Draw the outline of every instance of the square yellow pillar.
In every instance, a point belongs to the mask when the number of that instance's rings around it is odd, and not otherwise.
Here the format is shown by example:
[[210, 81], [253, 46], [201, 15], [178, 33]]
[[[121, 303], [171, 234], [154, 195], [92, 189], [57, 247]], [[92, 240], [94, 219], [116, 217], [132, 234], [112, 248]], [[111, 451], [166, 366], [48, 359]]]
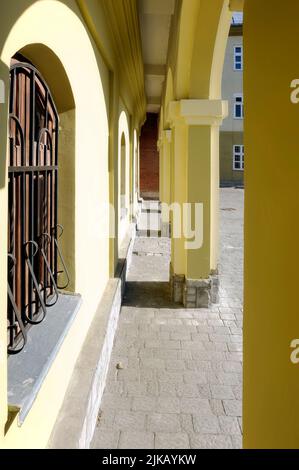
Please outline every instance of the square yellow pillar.
[[[207, 307], [211, 301], [217, 300], [217, 292], [218, 283], [216, 278], [218, 258], [218, 246], [219, 182], [219, 127], [228, 112], [227, 102], [219, 100], [183, 100], [179, 102], [172, 102], [169, 107], [169, 120], [172, 124], [173, 130], [172, 161], [173, 165], [172, 174], [172, 207], [176, 209], [172, 218], [172, 264], [171, 269], [173, 298], [179, 302], [183, 301], [185, 307]], [[179, 222], [178, 207], [181, 212]], [[182, 228], [179, 235], [178, 227]]]
[[299, 233], [299, 195], [298, 188], [299, 166], [299, 105], [291, 101], [291, 95], [294, 90], [291, 86], [292, 81], [299, 78], [298, 38], [299, 34], [299, 2], [292, 0], [245, 1], [244, 46], [245, 146], [245, 214], [244, 367], [244, 448], [299, 448], [299, 364], [292, 361], [291, 354], [298, 358], [299, 354], [291, 346], [292, 341], [299, 338], [298, 279], [299, 251], [298, 247]]
[[171, 171], [171, 148], [172, 134], [171, 130], [165, 130], [161, 132], [161, 137], [159, 141], [160, 161], [160, 200], [162, 204], [161, 207], [161, 228], [162, 236], [169, 237], [169, 233], [170, 213], [168, 209], [170, 204], [171, 198], [170, 189]]

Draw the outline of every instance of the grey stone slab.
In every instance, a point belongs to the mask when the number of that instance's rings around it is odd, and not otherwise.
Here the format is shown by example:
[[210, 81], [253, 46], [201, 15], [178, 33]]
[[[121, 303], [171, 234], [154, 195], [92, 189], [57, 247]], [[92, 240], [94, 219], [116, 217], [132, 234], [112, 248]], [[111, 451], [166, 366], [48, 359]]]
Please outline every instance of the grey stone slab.
[[157, 413], [153, 413], [148, 415], [147, 420], [147, 427], [148, 431], [159, 432], [181, 432], [180, 416], [176, 414]]
[[214, 449], [218, 450], [223, 449], [232, 449], [233, 447], [232, 441], [230, 436], [218, 434], [216, 435], [195, 435], [191, 436], [191, 449]]
[[138, 431], [121, 431], [120, 436], [118, 448], [121, 449], [154, 449], [154, 433]]
[[201, 434], [216, 434], [220, 433], [220, 427], [218, 417], [211, 413], [198, 413], [200, 414], [193, 415], [193, 420], [195, 432]]
[[157, 401], [156, 397], [148, 396], [141, 396], [133, 399], [132, 408], [133, 411], [151, 412], [157, 408]]
[[174, 413], [179, 414], [180, 412], [180, 401], [178, 398], [169, 396], [165, 396], [163, 397], [159, 397], [157, 400], [157, 406], [156, 411], [159, 413]]
[[216, 399], [234, 399], [235, 397], [233, 390], [231, 386], [221, 385], [217, 385], [213, 384], [209, 387], [211, 387], [211, 393], [213, 398]]
[[21, 353], [9, 356], [8, 361], [8, 402], [10, 406], [20, 409], [18, 416], [19, 423], [22, 424], [31, 408], [52, 364], [55, 359], [66, 336], [79, 310], [82, 301], [80, 295], [63, 295], [61, 294], [56, 304], [48, 310], [46, 317], [42, 323], [29, 330], [27, 336], [27, 342]]
[[229, 416], [222, 416], [218, 417], [220, 425], [221, 431], [225, 434], [233, 436], [240, 436], [241, 434], [241, 430], [237, 418]]
[[115, 418], [114, 425], [115, 423], [115, 429], [122, 430], [141, 430], [141, 431], [145, 430], [145, 415], [144, 413], [136, 412], [120, 411], [116, 413]]
[[157, 434], [156, 432], [155, 443], [155, 448], [158, 449], [189, 449], [190, 447], [189, 437], [187, 433], [183, 432], [177, 433], [164, 433], [158, 432]]
[[242, 402], [239, 400], [223, 400], [223, 403], [225, 411], [228, 416], [239, 417], [243, 416], [242, 415]]
[[212, 413], [210, 405], [208, 399], [194, 398], [181, 398], [180, 406], [181, 408], [181, 412], [184, 413], [198, 414], [202, 413], [203, 414], [210, 414]]
[[91, 446], [92, 449], [116, 449], [118, 448], [118, 444], [120, 433], [119, 431], [108, 429], [101, 429], [100, 431], [96, 430], [94, 436]]

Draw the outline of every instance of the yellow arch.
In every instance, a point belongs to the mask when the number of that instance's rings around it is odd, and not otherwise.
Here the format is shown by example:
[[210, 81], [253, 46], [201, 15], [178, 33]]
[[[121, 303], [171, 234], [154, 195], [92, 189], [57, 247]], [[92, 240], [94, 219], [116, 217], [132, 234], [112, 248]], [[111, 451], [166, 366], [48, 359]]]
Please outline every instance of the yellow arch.
[[177, 55], [176, 64], [175, 87], [176, 99], [221, 99], [221, 80], [227, 40], [232, 14], [229, 8], [229, 0], [215, 0], [212, 2], [209, 0], [189, 0], [182, 3], [179, 25]]
[[[118, 204], [119, 224], [118, 223], [119, 230], [118, 232], [119, 248], [126, 234], [129, 225], [130, 207], [130, 136], [128, 118], [126, 112], [122, 111], [120, 114], [118, 124]], [[126, 180], [125, 184], [126, 188], [125, 201], [126, 215], [122, 216], [120, 211], [121, 205], [121, 171], [122, 149], [122, 141], [125, 145], [126, 173]]]
[[[0, 43], [0, 71], [8, 88], [11, 57], [18, 51], [23, 51], [41, 71], [49, 85], [59, 108], [61, 125], [66, 130], [64, 134], [66, 147], [70, 150], [64, 154], [66, 165], [71, 165], [70, 159], [74, 161], [73, 187], [66, 184], [65, 191], [71, 192], [74, 200], [74, 213], [69, 215], [69, 222], [74, 225], [75, 239], [75, 263], [76, 279], [74, 288], [82, 295], [84, 302], [46, 378], [29, 413], [21, 427], [17, 426], [16, 419], [5, 436], [5, 447], [31, 447], [33, 442], [36, 448], [45, 447], [62, 403], [76, 360], [109, 277], [109, 237], [102, 237], [103, 229], [109, 233], [109, 217], [101, 212], [100, 202], [109, 202], [108, 153], [108, 120], [106, 104], [109, 93], [109, 73], [94, 47], [73, 1], [73, 10], [61, 2], [48, 0], [33, 3], [26, 0], [20, 0], [1, 14]], [[0, 418], [2, 430], [7, 417], [6, 372], [7, 356], [3, 347], [0, 354], [1, 386], [0, 392], [1, 410]], [[6, 344], [6, 295], [4, 291], [0, 296], [0, 344]], [[6, 286], [6, 262], [7, 240], [5, 234], [0, 241], [0, 280]], [[7, 214], [7, 177], [4, 176], [0, 188], [0, 210], [5, 224]], [[0, 132], [0, 153], [5, 156], [7, 145], [7, 132]], [[7, 107], [2, 106], [0, 119], [2, 124], [7, 117]], [[68, 82], [70, 87], [57, 86], [60, 79], [65, 86]], [[67, 209], [64, 216], [67, 223]], [[76, 54], [80, 49], [80, 59]], [[94, 262], [88, 263], [91, 258]]]

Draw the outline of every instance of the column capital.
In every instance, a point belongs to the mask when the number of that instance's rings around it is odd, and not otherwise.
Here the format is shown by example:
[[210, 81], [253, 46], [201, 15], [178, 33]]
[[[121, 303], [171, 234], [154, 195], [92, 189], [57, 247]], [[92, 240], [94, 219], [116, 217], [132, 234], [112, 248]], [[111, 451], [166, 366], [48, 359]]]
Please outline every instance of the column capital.
[[184, 123], [190, 126], [196, 126], [211, 125], [220, 126], [224, 118], [228, 116], [228, 102], [221, 100], [200, 100], [193, 99], [189, 100], [174, 101], [169, 103], [168, 110], [168, 119], [172, 126], [174, 126], [179, 123]]

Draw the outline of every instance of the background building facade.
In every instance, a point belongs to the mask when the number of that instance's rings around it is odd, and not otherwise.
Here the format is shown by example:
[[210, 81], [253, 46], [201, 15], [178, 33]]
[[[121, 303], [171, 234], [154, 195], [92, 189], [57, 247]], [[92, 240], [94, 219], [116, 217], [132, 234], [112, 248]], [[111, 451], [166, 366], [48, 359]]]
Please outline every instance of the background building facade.
[[243, 14], [233, 14], [233, 21], [230, 29], [225, 58], [222, 83], [222, 91], [223, 99], [227, 100], [229, 104], [229, 115], [223, 122], [220, 133], [220, 182], [221, 186], [243, 186], [244, 180], [244, 152], [243, 129], [244, 108], [243, 99]]

